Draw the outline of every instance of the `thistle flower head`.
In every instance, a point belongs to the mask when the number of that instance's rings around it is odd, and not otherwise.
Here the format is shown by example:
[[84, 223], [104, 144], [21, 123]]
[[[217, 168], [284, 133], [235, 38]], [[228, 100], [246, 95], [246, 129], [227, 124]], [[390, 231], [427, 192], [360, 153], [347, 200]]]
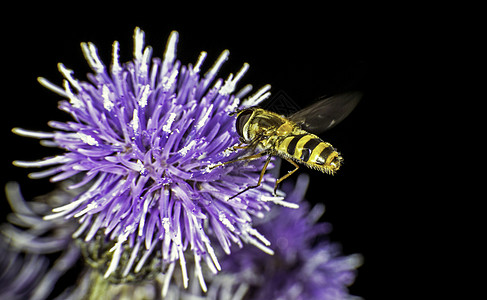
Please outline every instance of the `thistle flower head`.
[[64, 98], [58, 107], [72, 116], [73, 120], [68, 122], [49, 121], [55, 132], [41, 132], [14, 128], [14, 132], [20, 135], [41, 139], [44, 145], [58, 147], [66, 151], [62, 154], [33, 162], [15, 161], [15, 165], [25, 167], [51, 167], [29, 175], [33, 178], [49, 177], [54, 182], [76, 177], [80, 179], [68, 189], [84, 188], [68, 204], [56, 208], [44, 219], [49, 220], [59, 218], [76, 219], [80, 226], [73, 236], [86, 244], [85, 250], [94, 256], [92, 243], [98, 243], [97, 249], [104, 249], [104, 260], [99, 266], [105, 278], [126, 278], [143, 270], [148, 261], [156, 256], [158, 272], [173, 272], [175, 262], [180, 261], [184, 287], [188, 284], [185, 255], [190, 250], [195, 263], [195, 273], [203, 289], [206, 289], [200, 264], [203, 259], [212, 273], [221, 269], [209, 236], [216, 238], [224, 252], [229, 253], [231, 244], [250, 243], [269, 253], [269, 241], [252, 227], [251, 216], [262, 216], [270, 201], [279, 202], [283, 197], [273, 197], [270, 192], [273, 179], [269, 175], [265, 175], [262, 188], [251, 190], [234, 198], [230, 198], [248, 185], [255, 185], [262, 167], [262, 160], [232, 164], [216, 168], [219, 163], [238, 157], [242, 153], [228, 150], [239, 142], [234, 126], [235, 118], [228, 115], [233, 111], [255, 105], [269, 96], [269, 85], [265, 86], [241, 103], [241, 99], [251, 90], [248, 85], [233, 95], [237, 84], [249, 67], [246, 63], [235, 75], [230, 74], [226, 80], [216, 79], [218, 71], [230, 54], [226, 49], [204, 75], [199, 74], [207, 53], [201, 52], [195, 64], [183, 65], [176, 58], [177, 32], [171, 33], [162, 59], [152, 58], [152, 48], [144, 45], [144, 33], [136, 27], [134, 35], [133, 61], [123, 64], [119, 63], [119, 44], [115, 40], [112, 51], [112, 61], [109, 69], [99, 58], [96, 47], [91, 43], [81, 43], [82, 51], [94, 73], [88, 75], [89, 83], [75, 79], [72, 71], [60, 63], [58, 67], [64, 78], [62, 86], [58, 86], [43, 78], [38, 78], [41, 84]]

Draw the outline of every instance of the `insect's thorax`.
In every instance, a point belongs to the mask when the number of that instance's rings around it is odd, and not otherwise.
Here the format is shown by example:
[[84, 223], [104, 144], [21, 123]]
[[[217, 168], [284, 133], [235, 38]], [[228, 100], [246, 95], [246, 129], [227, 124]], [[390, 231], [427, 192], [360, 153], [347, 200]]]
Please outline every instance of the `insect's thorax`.
[[272, 112], [266, 111], [262, 109], [257, 109], [252, 117], [247, 128], [247, 136], [250, 141], [256, 138], [259, 140], [258, 147], [264, 150], [269, 150], [274, 147], [279, 139], [280, 138], [288, 135], [298, 128], [296, 124], [277, 114]]
[[260, 144], [264, 148], [268, 150], [273, 150], [271, 151], [276, 153], [281, 151], [277, 148], [282, 142], [285, 139], [290, 136], [293, 136], [305, 132], [297, 127], [297, 126], [289, 123], [285, 123], [280, 126], [276, 128], [272, 129], [267, 138], [262, 140]]

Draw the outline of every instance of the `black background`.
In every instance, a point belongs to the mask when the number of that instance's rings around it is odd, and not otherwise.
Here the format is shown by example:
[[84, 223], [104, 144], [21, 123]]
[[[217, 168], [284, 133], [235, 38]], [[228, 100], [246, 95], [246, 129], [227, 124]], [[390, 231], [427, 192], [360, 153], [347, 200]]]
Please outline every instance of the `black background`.
[[[36, 130], [50, 130], [46, 123], [50, 120], [67, 120], [66, 116], [56, 108], [59, 96], [38, 85], [36, 78], [42, 76], [57, 84], [61, 84], [62, 78], [55, 65], [59, 62], [74, 70], [76, 78], [83, 79], [89, 70], [79, 46], [81, 41], [91, 41], [98, 47], [100, 58], [109, 65], [113, 39], [120, 42], [121, 61], [130, 61], [133, 47], [133, 30], [138, 25], [146, 34], [146, 43], [153, 47], [153, 57], [161, 57], [170, 31], [177, 30], [180, 35], [177, 54], [183, 64], [194, 63], [202, 49], [209, 53], [203, 68], [210, 66], [224, 49], [230, 49], [230, 58], [219, 74], [226, 77], [228, 73], [238, 71], [244, 62], [250, 63], [250, 69], [240, 83], [251, 83], [255, 89], [268, 83], [272, 84], [272, 92], [284, 91], [299, 106], [304, 107], [323, 95], [352, 90], [364, 91], [364, 98], [346, 120], [322, 136], [342, 153], [345, 163], [336, 176], [329, 176], [302, 167], [300, 171], [312, 175], [307, 197], [311, 202], [322, 202], [327, 206], [323, 220], [333, 224], [332, 240], [342, 244], [344, 254], [362, 253], [365, 264], [360, 268], [356, 282], [350, 289], [351, 293], [369, 299], [389, 298], [386, 290], [392, 288], [396, 282], [394, 274], [403, 268], [404, 261], [397, 257], [397, 251], [403, 247], [398, 242], [398, 236], [404, 236], [406, 226], [397, 221], [404, 215], [401, 197], [403, 190], [397, 188], [399, 180], [397, 172], [401, 165], [401, 158], [395, 155], [398, 145], [392, 141], [400, 129], [395, 121], [401, 112], [394, 97], [403, 91], [393, 90], [405, 65], [404, 56], [410, 46], [404, 41], [409, 35], [407, 28], [396, 27], [396, 11], [389, 11], [386, 17], [375, 7], [330, 8], [322, 6], [282, 7], [241, 7], [237, 5], [228, 8], [214, 7], [202, 9], [189, 5], [177, 8], [134, 2], [130, 6], [106, 9], [96, 6], [71, 7], [63, 10], [43, 7], [30, 7], [31, 13], [26, 13], [21, 4], [11, 9], [13, 21], [3, 21], [2, 46], [3, 69], [2, 88], [3, 115], [0, 127], [4, 148], [0, 186], [9, 181], [19, 181], [27, 198], [50, 191], [52, 187], [48, 180], [31, 180], [26, 177], [29, 171], [11, 166], [12, 159], [33, 160], [54, 154], [55, 150], [38, 145], [38, 141], [15, 136], [11, 131], [12, 126]], [[0, 201], [3, 213], [8, 209], [3, 195]]]

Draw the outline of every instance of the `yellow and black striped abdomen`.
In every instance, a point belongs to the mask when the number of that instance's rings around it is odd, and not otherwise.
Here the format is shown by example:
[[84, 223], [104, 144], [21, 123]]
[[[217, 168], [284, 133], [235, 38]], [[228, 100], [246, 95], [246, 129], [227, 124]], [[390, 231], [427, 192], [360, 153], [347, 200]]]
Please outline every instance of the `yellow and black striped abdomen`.
[[281, 139], [277, 147], [278, 153], [287, 156], [300, 163], [302, 163], [312, 168], [328, 173], [334, 173], [340, 166], [341, 158], [336, 150], [329, 143], [325, 142], [315, 135], [308, 133], [302, 133], [304, 134], [290, 135]]

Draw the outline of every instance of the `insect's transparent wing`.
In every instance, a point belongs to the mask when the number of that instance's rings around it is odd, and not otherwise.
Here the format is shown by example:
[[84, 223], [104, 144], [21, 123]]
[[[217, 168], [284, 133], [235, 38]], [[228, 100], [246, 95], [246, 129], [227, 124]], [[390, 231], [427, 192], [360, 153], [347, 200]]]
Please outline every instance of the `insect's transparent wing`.
[[295, 113], [288, 117], [291, 120], [299, 124], [305, 130], [315, 134], [318, 134], [332, 128], [348, 116], [358, 103], [362, 95], [360, 92], [348, 92], [329, 97], [323, 97], [317, 102]]

